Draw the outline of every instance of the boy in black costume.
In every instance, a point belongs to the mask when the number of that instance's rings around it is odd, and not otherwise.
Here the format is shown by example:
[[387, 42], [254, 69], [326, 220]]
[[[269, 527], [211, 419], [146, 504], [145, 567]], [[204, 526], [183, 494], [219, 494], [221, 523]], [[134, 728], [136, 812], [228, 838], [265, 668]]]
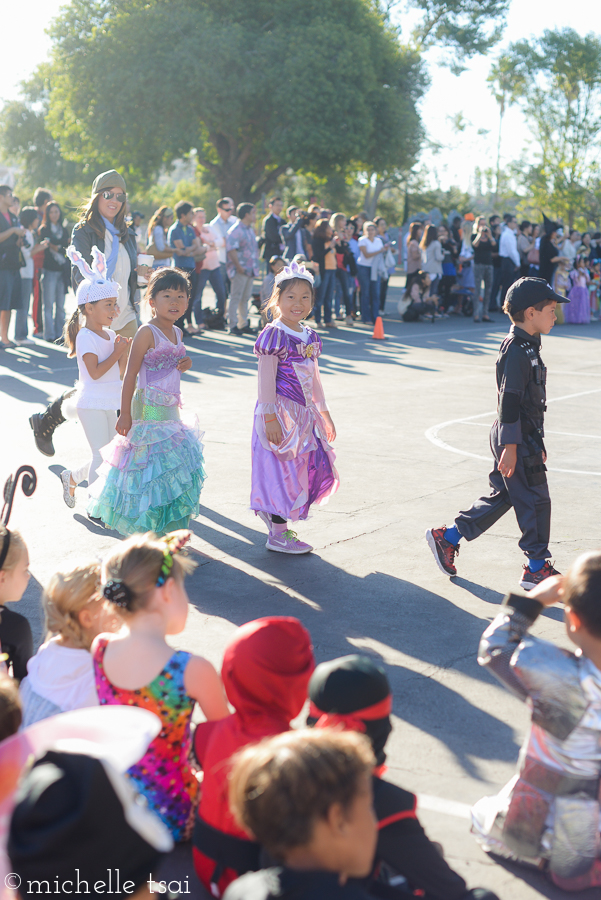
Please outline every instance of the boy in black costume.
[[528, 591], [545, 579], [558, 573], [550, 562], [549, 547], [551, 505], [546, 474], [546, 455], [543, 424], [546, 398], [546, 369], [540, 356], [541, 334], [548, 334], [556, 321], [555, 310], [557, 304], [568, 301], [554, 291], [543, 278], [520, 278], [507, 291], [504, 309], [513, 323], [508, 335], [502, 343], [496, 365], [498, 400], [498, 417], [491, 429], [490, 444], [494, 459], [494, 467], [488, 478], [493, 493], [478, 499], [467, 511], [460, 512], [451, 528], [443, 527], [426, 530], [426, 539], [441, 571], [451, 577], [457, 575], [455, 560], [461, 538], [471, 541], [485, 532], [513, 506], [522, 534], [519, 545], [529, 561], [524, 566], [520, 586]]
[[390, 718], [392, 699], [388, 678], [384, 670], [366, 656], [351, 655], [318, 664], [309, 682], [310, 720], [319, 728], [344, 728], [365, 733], [370, 740], [376, 761], [372, 779], [374, 807], [378, 821], [378, 835], [374, 867], [364, 886], [370, 896], [402, 900], [406, 896], [419, 896], [426, 900], [496, 900], [496, 895], [485, 889], [477, 888], [468, 890], [465, 880], [450, 868], [436, 844], [429, 840], [416, 815], [417, 799], [414, 794], [383, 778], [386, 756], [384, 748], [392, 729]]

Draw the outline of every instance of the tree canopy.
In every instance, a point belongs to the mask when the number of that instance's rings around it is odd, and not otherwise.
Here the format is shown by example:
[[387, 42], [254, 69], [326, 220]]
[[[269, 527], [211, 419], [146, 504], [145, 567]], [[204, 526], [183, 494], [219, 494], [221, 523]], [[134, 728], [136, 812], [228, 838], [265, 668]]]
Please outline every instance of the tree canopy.
[[[368, 0], [333, 0], [328, 4], [309, 0], [297, 5], [284, 0], [127, 0], [117, 4], [106, 0], [72, 0], [52, 26], [53, 49], [50, 62], [40, 68], [18, 112], [31, 131], [46, 116], [48, 150], [90, 172], [117, 166], [134, 185], [147, 183], [166, 164], [195, 150], [199, 161], [223, 193], [239, 199], [253, 199], [272, 188], [280, 174], [290, 168], [326, 175], [364, 166], [374, 169], [409, 168], [415, 161], [423, 136], [416, 104], [427, 84], [418, 51], [403, 46], [374, 1]], [[8, 134], [5, 120], [2, 143], [12, 140], [13, 152], [37, 145], [24, 125], [20, 134], [12, 127]], [[42, 97], [43, 110], [32, 113]]]
[[598, 218], [599, 171], [598, 162], [601, 149], [601, 39], [592, 33], [581, 37], [573, 28], [553, 31], [547, 29], [539, 39], [513, 43], [496, 66], [501, 75], [505, 99], [522, 105], [535, 140], [529, 154], [538, 160], [528, 173], [527, 184], [536, 205], [564, 218], [572, 225], [577, 209], [595, 209], [594, 218]]

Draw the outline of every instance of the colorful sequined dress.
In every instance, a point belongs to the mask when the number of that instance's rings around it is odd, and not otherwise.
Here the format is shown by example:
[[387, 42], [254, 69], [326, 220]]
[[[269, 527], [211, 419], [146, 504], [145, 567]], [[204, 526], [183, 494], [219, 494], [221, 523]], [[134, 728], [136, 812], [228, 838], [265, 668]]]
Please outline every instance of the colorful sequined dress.
[[189, 836], [193, 822], [199, 794], [199, 785], [189, 763], [191, 744], [190, 724], [194, 701], [186, 692], [184, 685], [184, 674], [191, 654], [183, 651], [175, 651], [164, 668], [150, 684], [138, 690], [128, 690], [117, 687], [110, 682], [104, 671], [104, 656], [110, 638], [99, 636], [93, 647], [95, 681], [100, 705], [130, 705], [146, 709], [158, 716], [162, 724], [161, 732], [152, 742], [143, 758], [127, 772], [138, 792], [144, 795], [150, 809], [156, 813], [170, 830], [176, 841], [184, 840]]
[[99, 477], [90, 490], [89, 515], [100, 518], [109, 527], [124, 535], [149, 531], [161, 534], [188, 527], [190, 517], [198, 515], [200, 494], [205, 477], [201, 438], [198, 423], [184, 424], [180, 418], [180, 373], [176, 366], [186, 354], [179, 329], [175, 328], [179, 341], [175, 345], [156, 327], [150, 324], [156, 345], [145, 353], [138, 377], [138, 386], [132, 402], [132, 428], [126, 437], [118, 435], [102, 451], [104, 462], [99, 470]]
[[[252, 443], [252, 470], [251, 509], [261, 511], [294, 521], [307, 518], [311, 504], [324, 504], [339, 487], [339, 479], [334, 465], [335, 455], [327, 439], [325, 424], [320, 412], [327, 410], [319, 375], [318, 358], [322, 351], [322, 342], [316, 332], [306, 327], [299, 334], [277, 321], [265, 327], [257, 339], [254, 350], [259, 360], [259, 401], [256, 407]], [[265, 434], [264, 415], [276, 413], [284, 437], [279, 445], [271, 444]]]

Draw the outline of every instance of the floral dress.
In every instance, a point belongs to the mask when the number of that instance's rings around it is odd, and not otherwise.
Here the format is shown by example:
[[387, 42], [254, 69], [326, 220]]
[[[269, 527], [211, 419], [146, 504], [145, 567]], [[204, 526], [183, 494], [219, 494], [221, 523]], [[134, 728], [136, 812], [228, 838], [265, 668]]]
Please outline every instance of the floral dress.
[[[259, 360], [259, 399], [255, 411], [255, 424], [252, 441], [252, 468], [251, 509], [294, 521], [306, 519], [312, 504], [324, 504], [339, 487], [339, 479], [334, 465], [335, 454], [327, 439], [325, 425], [321, 412], [327, 410], [317, 362], [322, 350], [321, 338], [312, 329], [305, 327], [302, 332], [296, 333], [277, 321], [265, 327], [257, 339], [254, 350]], [[282, 441], [279, 445], [271, 444], [265, 435], [264, 414], [275, 413], [282, 430]]]
[[175, 328], [178, 338], [176, 345], [157, 328], [149, 323], [156, 344], [145, 353], [138, 378], [138, 386], [132, 402], [132, 427], [127, 436], [117, 435], [102, 451], [104, 462], [98, 471], [100, 476], [91, 488], [88, 512], [91, 516], [101, 518], [106, 525], [124, 535], [150, 531], [160, 534], [188, 527], [190, 517], [198, 515], [200, 494], [205, 477], [202, 438], [196, 419], [191, 425], [181, 422], [180, 373], [176, 365], [186, 354], [180, 329]]
[[100, 705], [127, 705], [136, 706], [154, 713], [161, 720], [162, 728], [140, 761], [127, 771], [136, 789], [146, 798], [149, 808], [156, 813], [170, 830], [175, 840], [180, 841], [189, 837], [198, 800], [199, 786], [189, 762], [191, 743], [190, 725], [194, 701], [186, 692], [184, 685], [184, 675], [191, 653], [176, 650], [163, 669], [150, 684], [138, 690], [128, 690], [117, 687], [110, 682], [104, 670], [104, 655], [110, 639], [102, 635], [94, 642], [93, 655], [95, 681]]

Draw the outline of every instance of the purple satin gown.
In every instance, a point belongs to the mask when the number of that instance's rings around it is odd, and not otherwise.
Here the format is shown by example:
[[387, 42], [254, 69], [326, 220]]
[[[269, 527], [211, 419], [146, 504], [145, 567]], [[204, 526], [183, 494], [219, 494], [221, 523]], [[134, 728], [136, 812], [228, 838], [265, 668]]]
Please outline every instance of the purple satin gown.
[[[322, 343], [318, 335], [309, 328], [309, 342], [293, 336], [274, 324], [268, 324], [258, 337], [254, 349], [255, 355], [277, 357], [276, 391], [273, 403], [258, 402], [256, 407], [252, 443], [252, 468], [251, 509], [261, 511], [294, 521], [306, 519], [311, 505], [325, 503], [338, 488], [339, 480], [334, 464], [335, 454], [327, 439], [324, 421], [316, 404], [325, 408], [316, 362], [322, 350]], [[283, 439], [280, 445], [270, 444], [265, 435], [264, 416], [275, 412], [282, 430]]]

